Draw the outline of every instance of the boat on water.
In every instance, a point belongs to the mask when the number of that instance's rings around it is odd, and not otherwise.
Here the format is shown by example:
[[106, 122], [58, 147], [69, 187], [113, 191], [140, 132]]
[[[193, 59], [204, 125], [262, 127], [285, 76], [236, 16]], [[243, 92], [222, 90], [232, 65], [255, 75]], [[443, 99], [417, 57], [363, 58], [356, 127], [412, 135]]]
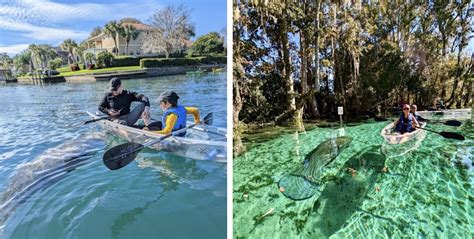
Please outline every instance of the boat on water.
[[[384, 142], [382, 145], [382, 152], [388, 157], [395, 157], [400, 156], [419, 147], [421, 143], [426, 136], [426, 131], [421, 129], [417, 129], [414, 131], [407, 133], [401, 134], [395, 131], [394, 123], [393, 122], [388, 125], [382, 129], [381, 134], [384, 138]], [[423, 128], [426, 126], [426, 122], [421, 122], [419, 127]]]
[[464, 109], [453, 109], [434, 111], [417, 111], [417, 113], [421, 116], [426, 119], [430, 119], [445, 120], [449, 119], [464, 120], [472, 119], [471, 108], [466, 108]]
[[[225, 128], [218, 127], [207, 125], [197, 125], [194, 127], [186, 130], [186, 134], [184, 137], [174, 136], [168, 138], [158, 143], [149, 146], [150, 148], [170, 153], [176, 155], [197, 160], [204, 160], [222, 162], [227, 162], [227, 133]], [[143, 144], [157, 139], [165, 135], [155, 133], [137, 128], [119, 124], [109, 120], [96, 121], [102, 128], [128, 141]], [[104, 116], [87, 112], [92, 119], [97, 119]], [[188, 122], [189, 125], [194, 123]]]

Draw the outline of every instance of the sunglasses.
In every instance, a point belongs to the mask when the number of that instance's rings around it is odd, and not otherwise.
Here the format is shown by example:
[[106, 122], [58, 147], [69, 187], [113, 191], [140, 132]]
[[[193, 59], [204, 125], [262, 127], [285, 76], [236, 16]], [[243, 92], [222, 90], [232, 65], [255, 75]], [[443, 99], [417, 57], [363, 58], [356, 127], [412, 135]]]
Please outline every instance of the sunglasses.
[[409, 108], [403, 108], [403, 110], [409, 110]]

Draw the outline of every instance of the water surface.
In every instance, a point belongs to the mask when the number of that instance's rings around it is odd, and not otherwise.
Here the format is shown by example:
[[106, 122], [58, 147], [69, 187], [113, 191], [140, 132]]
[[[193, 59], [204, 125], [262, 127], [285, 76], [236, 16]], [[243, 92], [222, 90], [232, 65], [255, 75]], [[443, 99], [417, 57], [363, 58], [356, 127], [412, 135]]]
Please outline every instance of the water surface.
[[[125, 141], [113, 135], [105, 133], [101, 128], [93, 123], [78, 128], [74, 127], [78, 122], [89, 119], [85, 111], [95, 111], [104, 91], [108, 86], [108, 82], [91, 83], [67, 83], [39, 85], [0, 84], [0, 102], [2, 109], [0, 116], [0, 211], [0, 238], [148, 238], [152, 237], [171, 238], [224, 238], [226, 234], [226, 164], [197, 161], [147, 149], [143, 150], [131, 164], [117, 171], [110, 171], [102, 164], [102, 155], [108, 149]], [[203, 114], [214, 112], [214, 126], [226, 127], [226, 74], [209, 74], [194, 78], [183, 75], [129, 80], [122, 80], [124, 88], [143, 93], [151, 100], [152, 118], [160, 118], [161, 112], [156, 99], [163, 90], [174, 90], [180, 95], [179, 104], [198, 106]]]
[[[474, 173], [472, 166], [474, 147], [474, 132], [470, 122], [464, 122], [463, 126], [459, 128], [436, 124], [427, 125], [432, 130], [458, 132], [466, 137], [465, 141], [448, 140], [437, 134], [429, 132], [418, 148], [398, 157], [386, 157], [380, 150], [383, 140], [379, 133], [388, 122], [362, 124], [340, 130], [329, 128], [318, 128], [302, 133], [283, 134], [277, 138], [264, 142], [256, 140], [249, 151], [234, 159], [233, 166], [233, 234], [235, 238], [395, 238], [410, 236], [422, 238], [472, 238], [474, 215], [473, 207], [474, 199]], [[286, 198], [279, 190], [276, 182], [302, 164], [304, 156], [325, 140], [339, 135], [345, 135], [354, 138], [350, 146], [340, 153], [336, 159], [325, 171], [327, 182], [312, 198], [296, 201]]]

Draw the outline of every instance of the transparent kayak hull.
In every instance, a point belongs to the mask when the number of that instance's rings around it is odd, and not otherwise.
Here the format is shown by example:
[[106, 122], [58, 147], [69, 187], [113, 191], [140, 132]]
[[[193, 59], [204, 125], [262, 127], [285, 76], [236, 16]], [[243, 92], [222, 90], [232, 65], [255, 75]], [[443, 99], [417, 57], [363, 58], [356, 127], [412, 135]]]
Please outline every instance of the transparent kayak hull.
[[418, 114], [424, 118], [427, 119], [448, 120], [448, 119], [463, 120], [467, 120], [472, 119], [471, 108], [467, 108], [465, 109], [454, 109], [438, 111], [417, 111]]
[[[394, 131], [394, 123], [391, 123], [381, 130], [381, 135], [385, 138], [381, 148], [382, 152], [388, 157], [395, 157], [400, 156], [418, 148], [423, 140], [426, 136], [426, 130], [418, 129], [412, 132], [403, 134], [398, 134], [400, 133]], [[426, 126], [426, 122], [422, 122], [420, 126], [423, 128]]]
[[[223, 162], [227, 162], [227, 144], [226, 129], [218, 127], [203, 125], [199, 125], [187, 130], [185, 137], [172, 136], [156, 144], [149, 146], [150, 148], [180, 156], [197, 160], [205, 160]], [[120, 124], [107, 120], [102, 120], [96, 122], [104, 129], [128, 141], [143, 144], [161, 137], [164, 135], [154, 133]], [[103, 115], [98, 115], [87, 112], [91, 117], [93, 119], [103, 117]]]

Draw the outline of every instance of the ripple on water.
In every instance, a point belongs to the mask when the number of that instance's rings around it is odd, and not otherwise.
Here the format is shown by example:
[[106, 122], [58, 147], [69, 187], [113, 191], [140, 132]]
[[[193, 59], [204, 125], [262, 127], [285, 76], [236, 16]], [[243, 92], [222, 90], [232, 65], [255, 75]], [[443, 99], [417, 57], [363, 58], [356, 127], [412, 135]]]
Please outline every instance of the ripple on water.
[[[103, 147], [89, 154], [78, 167], [53, 172], [53, 177], [40, 177], [34, 191], [11, 211], [6, 222], [0, 224], [0, 238], [148, 238], [156, 233], [165, 238], [216, 238], [224, 238], [226, 234], [226, 176], [225, 165], [208, 162], [197, 162], [146, 149], [138, 155], [137, 160], [121, 170], [110, 171], [102, 164]], [[90, 124], [80, 127], [72, 127], [89, 118], [85, 111], [94, 111], [107, 86], [106, 82], [80, 84], [64, 83], [44, 86], [8, 85], [0, 85], [0, 94], [2, 98], [2, 113], [0, 119], [0, 195], [8, 190], [10, 183], [18, 173], [20, 167], [33, 161], [49, 150], [83, 135], [88, 135], [102, 131], [96, 124]], [[145, 94], [151, 101], [152, 116], [157, 119], [161, 114], [156, 99], [163, 90], [176, 90], [180, 96], [180, 103], [199, 107], [202, 113], [214, 112], [214, 126], [226, 127], [226, 74], [217, 75], [204, 75], [207, 79], [202, 79], [183, 76], [172, 76], [121, 81], [126, 88]], [[106, 150], [125, 141], [108, 134], [101, 138], [106, 141]], [[45, 155], [43, 159], [52, 158]]]
[[[457, 128], [437, 125], [432, 127], [438, 131], [452, 131], [460, 133], [468, 137], [465, 141], [450, 140], [429, 132], [418, 148], [399, 157], [387, 158], [384, 164], [389, 171], [381, 174], [370, 184], [362, 178], [363, 172], [357, 171], [352, 177], [347, 170], [347, 163], [361, 155], [361, 160], [366, 160], [371, 157], [361, 152], [372, 147], [380, 149], [383, 139], [379, 133], [387, 123], [372, 123], [346, 128], [345, 135], [353, 137], [353, 142], [346, 151], [340, 154], [327, 172], [331, 176], [336, 175], [337, 180], [328, 182], [318, 195], [302, 201], [293, 201], [284, 197], [278, 190], [276, 183], [280, 178], [302, 163], [304, 156], [325, 139], [337, 134], [334, 129], [318, 128], [302, 134], [286, 134], [270, 141], [253, 146], [250, 151], [234, 159], [233, 176], [234, 237], [274, 238], [277, 234], [283, 237], [297, 236], [304, 238], [355, 238], [402, 237], [406, 235], [416, 235], [420, 237], [470, 238], [472, 231], [470, 225], [473, 219], [472, 202], [474, 191], [472, 186], [473, 174], [466, 165], [466, 161], [472, 160], [472, 129], [469, 122], [464, 122], [464, 126]], [[269, 215], [264, 214], [273, 208]]]

